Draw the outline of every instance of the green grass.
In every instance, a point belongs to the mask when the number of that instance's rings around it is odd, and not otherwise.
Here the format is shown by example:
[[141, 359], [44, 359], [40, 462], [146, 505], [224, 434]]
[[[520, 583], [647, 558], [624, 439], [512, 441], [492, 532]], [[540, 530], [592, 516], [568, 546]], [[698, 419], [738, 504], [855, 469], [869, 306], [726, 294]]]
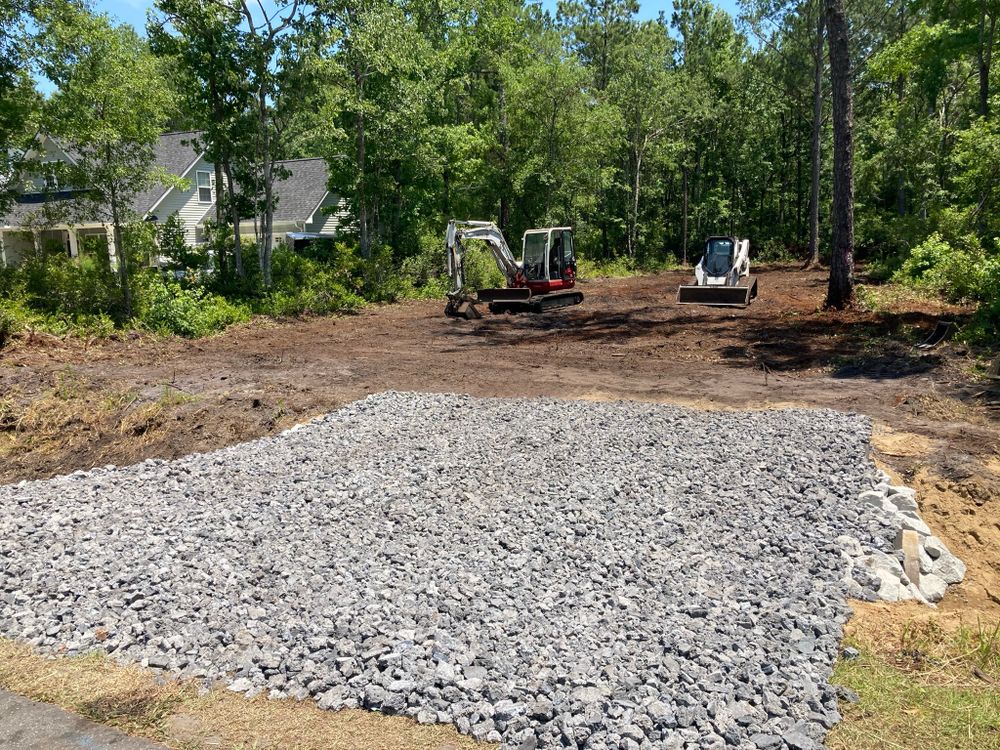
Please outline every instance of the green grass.
[[975, 628], [962, 627], [957, 633], [947, 635], [934, 626], [905, 627], [896, 647], [888, 651], [877, 650], [870, 644], [854, 644], [861, 652], [860, 658], [837, 663], [832, 681], [857, 691], [860, 700], [856, 703], [841, 702], [844, 719], [827, 737], [829, 750], [881, 750], [885, 748], [919, 748], [923, 750], [999, 750], [1000, 743], [1000, 626], [986, 627], [980, 624]]

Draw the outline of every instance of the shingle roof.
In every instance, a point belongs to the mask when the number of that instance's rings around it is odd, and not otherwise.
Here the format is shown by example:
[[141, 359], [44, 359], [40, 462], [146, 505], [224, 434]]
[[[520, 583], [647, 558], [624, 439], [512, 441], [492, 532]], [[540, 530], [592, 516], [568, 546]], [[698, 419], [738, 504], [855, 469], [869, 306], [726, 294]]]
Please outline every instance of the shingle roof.
[[286, 170], [291, 174], [285, 179], [275, 181], [274, 191], [278, 199], [275, 206], [274, 221], [295, 221], [302, 222], [309, 219], [327, 193], [329, 177], [326, 160], [321, 158], [310, 158], [277, 162], [275, 165]]
[[[191, 145], [191, 141], [200, 135], [198, 131], [169, 132], [161, 135], [155, 149], [155, 164], [170, 174], [180, 176], [184, 174], [199, 157], [200, 153]], [[144, 215], [168, 192], [169, 188], [160, 185], [156, 185], [137, 195], [133, 207], [138, 214]]]
[[[181, 176], [193, 165], [201, 154], [191, 146], [191, 141], [201, 134], [197, 131], [170, 132], [161, 135], [155, 147], [155, 164], [172, 175]], [[23, 198], [14, 203], [0, 220], [4, 224], [12, 226], [22, 226], [41, 212], [43, 200], [39, 200], [39, 196], [31, 195]], [[140, 217], [145, 215], [170, 189], [157, 183], [136, 196], [132, 207]], [[95, 211], [91, 209], [88, 216], [78, 216], [77, 220], [98, 221]], [[45, 200], [56, 205], [70, 196], [64, 195], [57, 195]], [[76, 157], [72, 150], [53, 139], [56, 144], [72, 158]]]
[[[274, 222], [306, 222], [311, 218], [321, 202], [327, 196], [329, 176], [326, 160], [322, 158], [305, 158], [274, 162], [276, 166], [282, 168], [289, 173], [287, 179], [275, 179], [273, 191], [277, 199], [273, 218]], [[201, 222], [214, 217], [216, 207], [212, 206], [201, 219]], [[242, 221], [253, 222], [254, 216], [241, 217]]]

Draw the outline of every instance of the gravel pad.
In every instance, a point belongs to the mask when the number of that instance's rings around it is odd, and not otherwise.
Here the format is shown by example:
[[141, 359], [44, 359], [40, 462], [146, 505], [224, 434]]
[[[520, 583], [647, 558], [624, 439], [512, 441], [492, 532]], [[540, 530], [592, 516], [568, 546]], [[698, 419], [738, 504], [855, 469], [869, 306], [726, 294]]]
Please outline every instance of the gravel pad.
[[323, 708], [362, 706], [433, 722], [452, 722], [463, 732], [510, 747], [814, 748], [838, 719], [836, 691], [827, 683], [846, 616], [845, 560], [833, 539], [848, 534], [866, 548], [891, 551], [894, 532], [856, 500], [877, 478], [867, 455], [871, 425], [862, 417], [826, 411], [703, 412], [650, 404], [475, 399], [462, 396], [387, 393], [373, 396], [281, 435], [204, 454], [0, 487], [0, 632], [47, 650], [106, 650], [121, 659], [204, 679], [224, 679], [236, 691], [316, 699]]

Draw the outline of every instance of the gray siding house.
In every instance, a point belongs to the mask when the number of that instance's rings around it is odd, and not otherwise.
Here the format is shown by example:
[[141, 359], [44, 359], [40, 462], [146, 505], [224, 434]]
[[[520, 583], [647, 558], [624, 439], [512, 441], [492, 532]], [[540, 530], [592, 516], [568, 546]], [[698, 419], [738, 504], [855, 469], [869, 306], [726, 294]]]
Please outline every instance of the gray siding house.
[[[62, 201], [73, 201], [77, 191], [60, 189], [53, 174], [27, 176], [23, 190], [10, 210], [0, 217], [0, 265], [17, 265], [25, 256], [43, 246], [59, 244], [71, 258], [79, 257], [92, 241], [106, 244], [111, 258], [115, 253], [112, 228], [106, 221], [74, 215], [72, 219], [64, 218], [65, 211], [51, 211]], [[191, 145], [199, 133], [187, 131], [162, 134], [156, 146], [156, 164], [167, 173], [182, 178], [181, 186], [170, 187], [156, 186], [136, 196], [132, 208], [143, 220], [159, 223], [174, 215], [182, 220], [188, 245], [196, 246], [204, 242], [206, 223], [215, 217], [217, 194], [214, 165]], [[325, 159], [311, 158], [279, 162], [289, 177], [275, 183], [276, 205], [273, 226], [273, 241], [336, 236], [346, 213], [343, 199], [327, 190], [329, 178]], [[34, 157], [44, 164], [55, 162], [74, 163], [73, 154], [52, 138], [41, 134]], [[248, 217], [241, 230], [249, 239], [255, 236], [253, 219]]]

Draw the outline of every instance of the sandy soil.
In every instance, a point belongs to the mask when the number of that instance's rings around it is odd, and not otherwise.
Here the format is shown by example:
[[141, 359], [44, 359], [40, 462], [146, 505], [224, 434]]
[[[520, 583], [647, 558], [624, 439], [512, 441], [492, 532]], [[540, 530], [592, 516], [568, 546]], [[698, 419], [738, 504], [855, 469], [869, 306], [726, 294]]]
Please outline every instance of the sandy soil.
[[[947, 344], [926, 354], [912, 347], [941, 319], [963, 314], [962, 309], [926, 302], [899, 302], [890, 312], [821, 312], [825, 275], [780, 267], [760, 271], [760, 297], [746, 310], [675, 305], [676, 287], [687, 275], [670, 273], [630, 279], [583, 282], [584, 305], [539, 316], [488, 316], [478, 321], [455, 321], [442, 316], [443, 302], [425, 301], [370, 308], [355, 316], [247, 325], [210, 339], [189, 342], [134, 335], [119, 340], [91, 342], [38, 335], [22, 337], [0, 351], [0, 482], [45, 477], [102, 464], [123, 464], [149, 457], [175, 457], [273, 433], [372, 392], [389, 389], [463, 392], [485, 396], [536, 396], [663, 401], [713, 408], [771, 408], [796, 404], [868, 413], [876, 422], [875, 459], [919, 490], [926, 520], [969, 565], [968, 580], [946, 599], [941, 609], [1000, 616], [1000, 413], [983, 405], [997, 394], [970, 376], [975, 359], [963, 346]], [[871, 619], [884, 610], [868, 607]]]

